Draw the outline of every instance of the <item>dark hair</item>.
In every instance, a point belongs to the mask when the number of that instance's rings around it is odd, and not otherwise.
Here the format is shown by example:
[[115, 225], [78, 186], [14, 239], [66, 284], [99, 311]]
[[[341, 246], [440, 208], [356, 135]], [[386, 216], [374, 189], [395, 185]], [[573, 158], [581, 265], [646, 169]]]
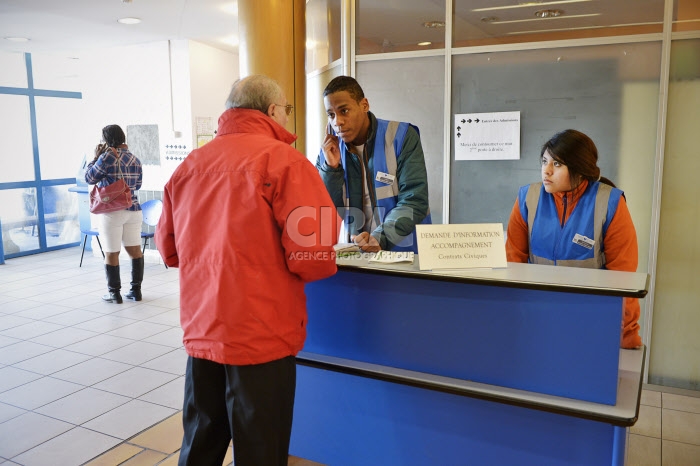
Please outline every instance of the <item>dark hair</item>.
[[117, 125], [107, 125], [102, 130], [102, 137], [109, 147], [115, 148], [122, 144], [124, 144], [126, 139], [125, 135], [122, 129]]
[[598, 150], [591, 138], [585, 134], [576, 130], [568, 129], [557, 133], [545, 143], [542, 147], [540, 156], [542, 157], [547, 150], [554, 160], [567, 166], [572, 186], [575, 186], [581, 179], [585, 179], [590, 182], [595, 181], [599, 181], [609, 185], [615, 187], [614, 183], [610, 180], [600, 175], [600, 169], [597, 165], [598, 157]]
[[329, 82], [323, 93], [323, 97], [338, 92], [347, 91], [354, 100], [359, 103], [365, 96], [360, 84], [353, 78], [348, 76], [338, 76]]

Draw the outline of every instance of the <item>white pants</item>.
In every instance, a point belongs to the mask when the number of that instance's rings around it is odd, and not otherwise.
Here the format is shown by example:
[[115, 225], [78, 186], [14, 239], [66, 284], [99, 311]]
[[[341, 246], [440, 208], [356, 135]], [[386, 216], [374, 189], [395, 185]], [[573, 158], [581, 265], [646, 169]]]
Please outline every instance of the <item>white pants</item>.
[[141, 232], [143, 217], [141, 210], [137, 211], [121, 210], [109, 213], [99, 214], [99, 230], [102, 244], [105, 252], [120, 252], [122, 243], [125, 247], [134, 246], [139, 246], [141, 243]]

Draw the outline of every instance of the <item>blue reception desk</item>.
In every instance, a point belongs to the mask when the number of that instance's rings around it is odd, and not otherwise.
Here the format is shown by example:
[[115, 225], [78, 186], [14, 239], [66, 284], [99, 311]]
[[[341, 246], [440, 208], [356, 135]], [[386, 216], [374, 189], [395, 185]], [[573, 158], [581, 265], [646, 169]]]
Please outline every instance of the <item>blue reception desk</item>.
[[627, 429], [637, 420], [644, 350], [619, 350], [623, 297], [644, 297], [647, 289], [647, 274], [509, 263], [506, 269], [478, 269], [454, 271], [420, 271], [417, 262], [411, 265], [371, 265], [361, 259], [339, 259], [338, 275], [306, 286], [309, 313], [308, 334], [304, 351], [298, 355], [298, 377], [291, 454], [330, 465], [599, 465], [623, 465]]

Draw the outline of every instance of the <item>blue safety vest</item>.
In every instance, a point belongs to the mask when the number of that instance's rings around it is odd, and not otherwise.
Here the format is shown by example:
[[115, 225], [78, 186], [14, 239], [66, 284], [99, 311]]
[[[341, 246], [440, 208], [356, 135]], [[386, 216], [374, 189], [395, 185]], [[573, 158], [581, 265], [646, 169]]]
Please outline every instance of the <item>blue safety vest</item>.
[[529, 263], [589, 268], [605, 268], [604, 239], [609, 225], [618, 207], [620, 198], [624, 194], [621, 190], [599, 182], [590, 182], [563, 227], [557, 211], [554, 197], [545, 191], [542, 182], [521, 187], [518, 196], [521, 216], [528, 223], [529, 241]]
[[[373, 206], [373, 210], [378, 217], [377, 224], [383, 223], [386, 215], [397, 206], [399, 190], [396, 174], [397, 170], [397, 160], [400, 154], [406, 134], [410, 125], [407, 123], [377, 119], [377, 127], [373, 151], [373, 175], [376, 206]], [[344, 171], [344, 182], [343, 193], [345, 208], [349, 207], [349, 189], [348, 172], [346, 168], [346, 157], [348, 150], [347, 145], [341, 140], [340, 146], [341, 154], [341, 161]], [[417, 252], [417, 243], [414, 229], [413, 233], [404, 239], [391, 250], [395, 251], [412, 251]], [[390, 174], [394, 177], [393, 182], [388, 184], [377, 179], [379, 172]], [[421, 224], [432, 224], [431, 217], [429, 209]], [[350, 219], [345, 218], [347, 226]], [[346, 217], [349, 213], [349, 209], [346, 209]]]

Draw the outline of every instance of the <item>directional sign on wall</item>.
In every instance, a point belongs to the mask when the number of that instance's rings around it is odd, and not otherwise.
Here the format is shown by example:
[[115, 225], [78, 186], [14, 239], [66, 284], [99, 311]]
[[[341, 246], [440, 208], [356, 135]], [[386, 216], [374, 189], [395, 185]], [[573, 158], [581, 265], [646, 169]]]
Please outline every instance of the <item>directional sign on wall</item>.
[[520, 111], [508, 112], [484, 113], [455, 114], [454, 139], [455, 137], [455, 160], [516, 160], [520, 158]]

